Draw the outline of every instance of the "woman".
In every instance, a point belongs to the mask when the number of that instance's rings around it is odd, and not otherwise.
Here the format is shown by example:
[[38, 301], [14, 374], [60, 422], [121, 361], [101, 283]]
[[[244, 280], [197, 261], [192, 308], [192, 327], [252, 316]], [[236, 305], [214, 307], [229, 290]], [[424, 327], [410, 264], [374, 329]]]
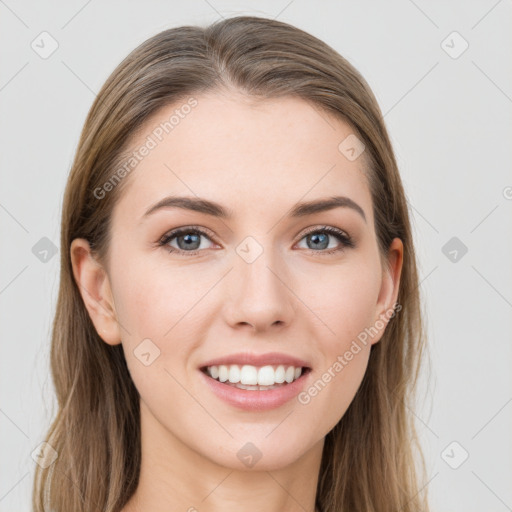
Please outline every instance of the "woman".
[[417, 440], [410, 410], [424, 342], [415, 255], [406, 200], [390, 142], [376, 99], [361, 75], [340, 55], [320, 40], [288, 24], [263, 18], [242, 16], [219, 21], [206, 28], [186, 26], [163, 31], [136, 48], [109, 77], [88, 114], [65, 192], [62, 219], [61, 280], [51, 348], [51, 367], [60, 408], [43, 445], [52, 458], [38, 470], [34, 485], [34, 510], [127, 512], [172, 510], [365, 511], [428, 510], [413, 456]]

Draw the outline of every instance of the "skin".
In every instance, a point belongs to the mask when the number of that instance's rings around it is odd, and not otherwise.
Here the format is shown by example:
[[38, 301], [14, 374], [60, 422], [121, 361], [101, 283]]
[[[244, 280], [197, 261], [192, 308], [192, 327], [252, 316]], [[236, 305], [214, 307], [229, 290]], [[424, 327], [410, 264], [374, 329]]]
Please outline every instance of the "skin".
[[[197, 95], [198, 105], [151, 151], [125, 179], [130, 180], [114, 210], [108, 262], [104, 267], [92, 258], [87, 241], [76, 238], [70, 248], [75, 278], [95, 328], [107, 345], [122, 344], [130, 373], [141, 396], [142, 461], [139, 488], [122, 512], [174, 510], [274, 512], [313, 511], [324, 438], [344, 414], [353, 399], [366, 370], [371, 345], [380, 341], [386, 324], [306, 406], [293, 399], [277, 409], [260, 412], [243, 411], [222, 401], [204, 384], [198, 369], [208, 359], [239, 352], [263, 353], [277, 350], [306, 360], [311, 368], [307, 386], [319, 379], [350, 346], [359, 333], [372, 326], [396, 303], [404, 250], [400, 240], [395, 238], [388, 252], [389, 272], [382, 268], [377, 245], [371, 197], [363, 170], [363, 156], [350, 162], [337, 147], [353, 131], [349, 125], [294, 97], [257, 101], [235, 92]], [[201, 197], [215, 201], [234, 212], [231, 221], [179, 208], [162, 209], [142, 221], [145, 210], [169, 194]], [[156, 242], [173, 229], [195, 225], [207, 230], [212, 236], [202, 237], [199, 255], [170, 253]], [[298, 202], [330, 197], [334, 193], [350, 197], [365, 211], [366, 221], [352, 208], [342, 207], [296, 219], [287, 218], [288, 211]], [[349, 234], [356, 246], [346, 247], [327, 233], [329, 248], [317, 248], [305, 230], [326, 225], [336, 227]], [[138, 149], [157, 124], [171, 115], [178, 105], [170, 105], [153, 116], [132, 143]], [[248, 264], [235, 250], [248, 235], [256, 239], [264, 252], [253, 262]], [[160, 349], [160, 355], [147, 367], [132, 352], [147, 337]], [[263, 456], [251, 469], [243, 465], [236, 453], [248, 442], [255, 444]], [[176, 238], [167, 245], [187, 250]], [[342, 249], [330, 255], [324, 253], [334, 247]]]

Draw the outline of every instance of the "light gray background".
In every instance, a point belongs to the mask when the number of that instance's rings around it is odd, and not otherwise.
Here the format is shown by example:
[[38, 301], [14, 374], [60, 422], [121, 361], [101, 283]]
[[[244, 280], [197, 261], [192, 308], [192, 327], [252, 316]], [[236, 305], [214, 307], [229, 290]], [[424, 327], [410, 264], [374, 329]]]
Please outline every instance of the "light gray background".
[[[30, 456], [40, 442], [55, 409], [48, 363], [49, 342], [58, 282], [58, 253], [44, 264], [31, 250], [45, 236], [59, 247], [60, 214], [63, 190], [85, 117], [98, 90], [116, 65], [142, 41], [164, 29], [184, 24], [206, 24], [222, 16], [249, 14], [272, 17], [296, 25], [326, 41], [355, 65], [372, 87], [381, 106], [395, 149], [412, 212], [430, 345], [432, 376], [416, 414], [429, 469], [428, 484], [433, 511], [512, 511], [512, 388], [511, 384], [512, 280], [512, 152], [512, 72], [510, 54], [512, 34], [511, 1], [429, 2], [424, 0], [309, 2], [301, 0], [266, 2], [198, 0], [188, 2], [152, 1], [30, 1], [0, 0], [0, 41], [1, 177], [0, 199], [1, 245], [0, 304], [1, 308], [0, 407], [0, 511], [29, 511], [34, 462]], [[30, 46], [43, 30], [49, 32], [60, 46], [47, 60], [40, 57]], [[469, 251], [453, 260], [452, 246], [442, 249], [455, 236]], [[450, 467], [459, 464], [466, 450], [470, 457], [457, 469]], [[465, 40], [470, 46], [459, 56]]]

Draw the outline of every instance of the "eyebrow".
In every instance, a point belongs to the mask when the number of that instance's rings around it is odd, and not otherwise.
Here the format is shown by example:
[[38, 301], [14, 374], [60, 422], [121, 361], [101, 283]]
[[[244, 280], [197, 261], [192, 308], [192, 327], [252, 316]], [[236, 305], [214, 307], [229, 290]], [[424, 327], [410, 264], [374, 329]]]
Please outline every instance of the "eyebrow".
[[[160, 209], [169, 208], [179, 208], [198, 212], [224, 219], [230, 219], [234, 216], [232, 211], [213, 201], [195, 197], [175, 196], [168, 196], [159, 201], [148, 209], [141, 218], [144, 219]], [[293, 218], [297, 218], [342, 207], [353, 209], [367, 222], [366, 216], [364, 210], [355, 202], [351, 199], [345, 196], [332, 196], [332, 197], [314, 200], [307, 202], [298, 203], [292, 207], [289, 216]]]

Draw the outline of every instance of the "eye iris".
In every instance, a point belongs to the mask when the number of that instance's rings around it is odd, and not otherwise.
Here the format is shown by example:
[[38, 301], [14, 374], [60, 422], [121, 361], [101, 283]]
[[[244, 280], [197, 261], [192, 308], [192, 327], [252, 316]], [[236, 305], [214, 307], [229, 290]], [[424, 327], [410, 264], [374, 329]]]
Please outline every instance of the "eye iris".
[[318, 243], [318, 238], [324, 238], [324, 243], [320, 242], [321, 247], [313, 247], [315, 248], [326, 249], [328, 245], [328, 236], [329, 235], [316, 233], [309, 236], [312, 238], [309, 238], [313, 241], [313, 245], [314, 244]]
[[[187, 248], [197, 249], [199, 247], [200, 243], [200, 235], [196, 234], [192, 234], [188, 233], [188, 234], [181, 236], [177, 237], [178, 245], [178, 246], [182, 245], [178, 242], [183, 239], [186, 243], [184, 247], [180, 247], [180, 249]], [[193, 243], [198, 243], [197, 247], [192, 247], [191, 244], [195, 244]], [[190, 239], [195, 238], [195, 241]]]

